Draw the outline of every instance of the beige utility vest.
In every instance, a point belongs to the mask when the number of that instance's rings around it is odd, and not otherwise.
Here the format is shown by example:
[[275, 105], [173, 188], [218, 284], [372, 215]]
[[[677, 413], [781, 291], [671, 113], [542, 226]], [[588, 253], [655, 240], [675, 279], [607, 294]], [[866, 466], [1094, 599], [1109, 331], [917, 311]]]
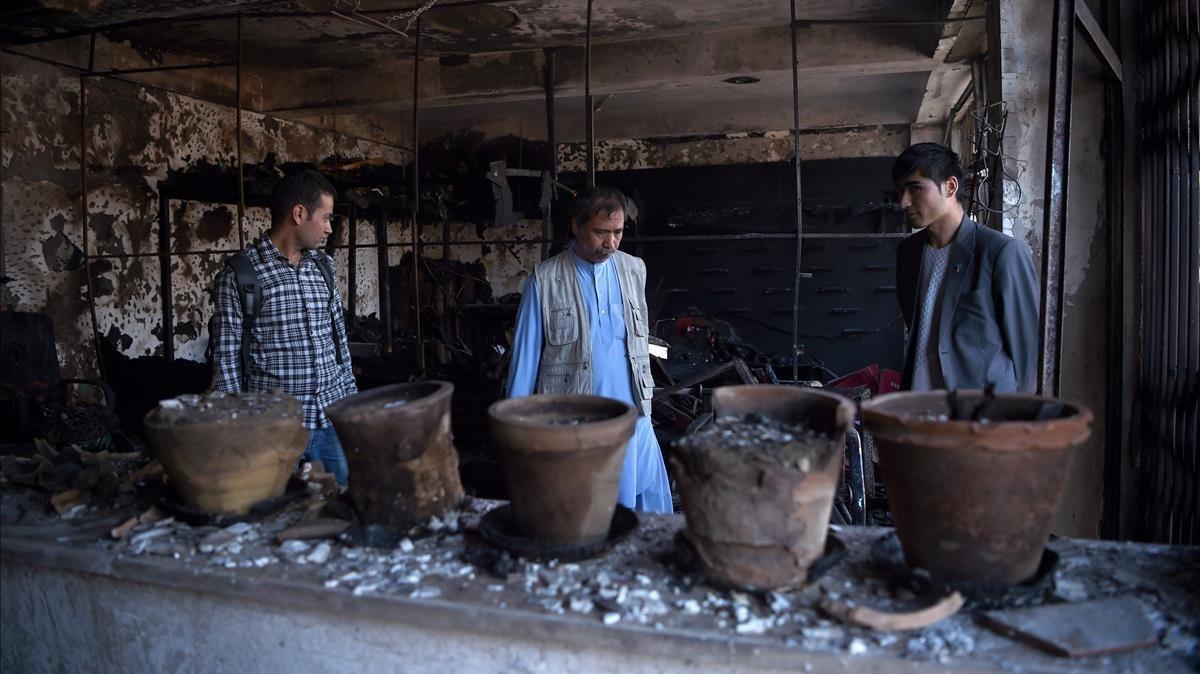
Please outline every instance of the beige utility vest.
[[[590, 319], [584, 302], [571, 251], [567, 250], [538, 264], [534, 270], [541, 306], [544, 338], [538, 373], [537, 394], [591, 394], [593, 379], [590, 339]], [[649, 363], [647, 315], [645, 295], [646, 267], [640, 258], [617, 251], [612, 257], [621, 290], [627, 336], [626, 341], [627, 358], [632, 379], [635, 402], [640, 403], [641, 414], [649, 417], [654, 385]]]

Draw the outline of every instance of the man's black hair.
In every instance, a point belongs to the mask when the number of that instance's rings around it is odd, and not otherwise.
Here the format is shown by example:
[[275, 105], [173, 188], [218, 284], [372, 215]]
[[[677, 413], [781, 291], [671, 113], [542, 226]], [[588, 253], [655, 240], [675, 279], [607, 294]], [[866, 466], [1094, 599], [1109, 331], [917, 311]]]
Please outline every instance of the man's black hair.
[[298, 204], [302, 205], [311, 213], [319, 204], [322, 195], [329, 195], [336, 200], [337, 191], [324, 176], [314, 170], [308, 169], [286, 176], [277, 182], [271, 193], [271, 212], [272, 226], [287, 220], [293, 207]]
[[578, 198], [572, 213], [572, 221], [584, 225], [597, 215], [603, 211], [607, 217], [617, 210], [623, 211], [627, 221], [636, 221], [638, 213], [637, 205], [619, 190], [613, 187], [597, 186], [582, 193]]
[[940, 187], [949, 177], [956, 177], [959, 187], [957, 195], [961, 199], [965, 196], [964, 181], [964, 171], [957, 154], [947, 147], [937, 143], [928, 142], [915, 144], [906, 149], [894, 162], [892, 170], [893, 183], [899, 185], [900, 181], [919, 171], [922, 176], [929, 179]]

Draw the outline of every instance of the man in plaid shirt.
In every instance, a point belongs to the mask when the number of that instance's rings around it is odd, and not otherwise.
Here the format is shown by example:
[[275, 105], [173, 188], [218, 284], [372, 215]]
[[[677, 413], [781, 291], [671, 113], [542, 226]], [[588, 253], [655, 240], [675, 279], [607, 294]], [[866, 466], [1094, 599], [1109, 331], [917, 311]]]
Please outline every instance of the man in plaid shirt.
[[[283, 178], [272, 191], [270, 230], [244, 251], [256, 272], [261, 293], [261, 306], [252, 328], [249, 371], [242, 372], [241, 349], [243, 312], [235, 273], [228, 266], [217, 276], [214, 287], [215, 318], [211, 333], [216, 389], [227, 392], [283, 390], [301, 400], [304, 426], [312, 430], [305, 455], [310, 459], [319, 459], [341, 484], [346, 483], [347, 467], [344, 452], [323, 408], [357, 391], [351, 365], [339, 292], [328, 287], [318, 265], [321, 255], [332, 270], [332, 260], [319, 249], [330, 232], [335, 190], [322, 175], [310, 170]], [[340, 349], [342, 364], [338, 364], [336, 349]]]

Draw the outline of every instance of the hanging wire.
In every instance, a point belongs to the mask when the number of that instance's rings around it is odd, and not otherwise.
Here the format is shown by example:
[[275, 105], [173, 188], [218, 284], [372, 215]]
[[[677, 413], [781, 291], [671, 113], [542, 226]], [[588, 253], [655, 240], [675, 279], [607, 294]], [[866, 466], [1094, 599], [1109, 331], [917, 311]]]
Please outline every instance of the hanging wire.
[[[1022, 196], [1021, 184], [1004, 169], [1005, 161], [1003, 146], [1004, 134], [1008, 116], [1007, 105], [1003, 100], [989, 105], [975, 109], [970, 112], [975, 132], [972, 141], [972, 161], [966, 168], [971, 184], [970, 192], [971, 198], [969, 212], [973, 219], [979, 220], [984, 214], [1001, 214], [1010, 212], [1019, 206]], [[988, 204], [990, 194], [1001, 194], [1001, 209], [993, 209]], [[1004, 198], [1005, 185], [1011, 185], [1015, 190], [1015, 197], [1010, 201]], [[989, 166], [1000, 166], [1000, 175], [992, 175]], [[989, 119], [999, 119], [999, 124], [992, 124]]]

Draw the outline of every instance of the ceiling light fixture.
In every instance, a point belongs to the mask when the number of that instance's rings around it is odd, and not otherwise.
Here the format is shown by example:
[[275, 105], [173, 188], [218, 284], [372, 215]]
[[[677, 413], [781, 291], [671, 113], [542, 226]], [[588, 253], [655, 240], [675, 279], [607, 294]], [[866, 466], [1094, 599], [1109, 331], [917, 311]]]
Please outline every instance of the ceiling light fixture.
[[757, 83], [761, 79], [751, 76], [736, 76], [725, 79], [724, 82], [732, 84], [738, 84], [740, 85]]

